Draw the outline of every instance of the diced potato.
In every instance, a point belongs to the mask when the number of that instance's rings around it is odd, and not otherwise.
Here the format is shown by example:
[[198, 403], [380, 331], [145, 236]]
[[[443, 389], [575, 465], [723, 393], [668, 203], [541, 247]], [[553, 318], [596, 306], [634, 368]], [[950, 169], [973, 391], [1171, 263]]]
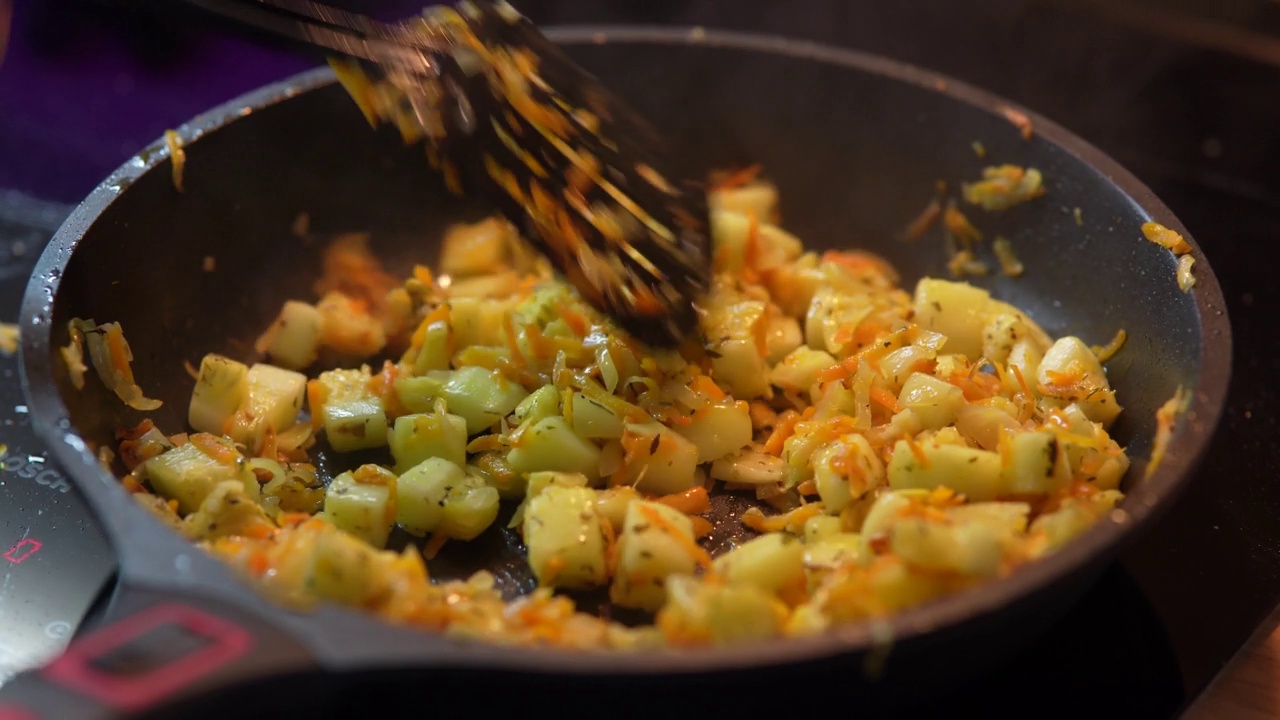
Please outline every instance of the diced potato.
[[319, 386], [320, 408], [312, 407], [310, 412], [319, 416], [329, 444], [335, 451], [344, 452], [385, 446], [388, 440], [386, 411], [382, 399], [369, 390], [370, 373], [368, 367], [357, 369], [341, 369], [322, 372], [315, 381]]
[[1021, 329], [1026, 331], [1026, 340], [1037, 352], [1042, 353], [1053, 343], [1052, 339], [1036, 322], [1020, 309], [1007, 302], [992, 298], [987, 306], [987, 315], [1006, 315], [1014, 317], [1021, 325]]
[[466, 541], [476, 538], [494, 522], [500, 509], [500, 496], [497, 489], [489, 486], [479, 477], [467, 475], [462, 481], [451, 486], [444, 502], [443, 513], [438, 531], [451, 538]]
[[1096, 473], [1093, 482], [1096, 487], [1103, 490], [1117, 490], [1123, 478], [1130, 466], [1128, 455], [1122, 452], [1118, 455], [1107, 459]]
[[432, 457], [441, 457], [460, 467], [466, 464], [467, 429], [465, 419], [457, 415], [445, 413], [403, 415], [396, 420], [389, 439], [390, 450], [395, 461], [394, 472], [402, 473]]
[[935, 570], [948, 570], [971, 576], [984, 577], [993, 575], [998, 571], [1003, 560], [1004, 544], [999, 531], [987, 525], [975, 523], [960, 525], [941, 523], [921, 518], [902, 518], [892, 526], [890, 533], [890, 548], [895, 554], [914, 565]]
[[1011, 537], [1026, 532], [1031, 506], [1022, 502], [983, 502], [972, 503], [946, 508], [945, 515], [957, 525], [972, 524], [983, 524], [1003, 535]]
[[510, 450], [506, 459], [514, 471], [525, 473], [552, 471], [568, 473], [579, 473], [591, 479], [599, 478], [599, 465], [600, 449], [593, 443], [576, 434], [562, 416], [551, 416], [541, 420], [525, 431], [517, 445]]
[[779, 362], [804, 344], [803, 331], [798, 321], [794, 318], [783, 314], [774, 306], [770, 310], [766, 318], [765, 336], [767, 349], [766, 362], [771, 365]]
[[246, 493], [255, 500], [261, 495], [258, 483], [243, 457], [229, 445], [210, 436], [209, 440], [222, 446], [226, 452], [225, 457], [215, 458], [201, 450], [196, 443], [190, 442], [174, 448], [146, 461], [142, 466], [142, 474], [160, 496], [178, 501], [179, 511], [183, 515], [196, 512], [218, 484], [227, 481], [235, 481], [242, 485]]
[[386, 344], [385, 331], [380, 321], [369, 313], [364, 304], [337, 291], [330, 291], [315, 305], [320, 318], [320, 340], [322, 344], [341, 353], [357, 357], [369, 357], [380, 351]]
[[[806, 541], [804, 550], [803, 563], [808, 586], [812, 591], [830, 571], [846, 566], [867, 564], [871, 558], [863, 555], [864, 545], [860, 535], [853, 533], [833, 532], [811, 542]], [[837, 520], [826, 515], [823, 519]]]
[[1001, 483], [1009, 493], [1020, 494], [1046, 494], [1058, 488], [1060, 484], [1055, 474], [1056, 456], [1059, 451], [1056, 436], [1050, 432], [1023, 432], [1012, 435], [1009, 440], [1008, 463], [1003, 469]]
[[559, 412], [560, 394], [557, 388], [553, 385], [547, 385], [542, 387], [525, 397], [514, 409], [514, 419], [519, 425], [528, 422], [537, 422], [549, 416], [555, 415]]
[[636, 460], [624, 468], [625, 482], [642, 492], [659, 495], [673, 494], [685, 491], [697, 484], [698, 449], [694, 444], [669, 428], [658, 423], [626, 423], [625, 433], [636, 437], [635, 441], [643, 450], [637, 454]]
[[220, 355], [210, 353], [204, 356], [192, 394], [188, 412], [188, 424], [197, 431], [218, 435], [225, 433], [237, 411], [241, 408], [248, 396], [248, 366]]
[[[451, 371], [435, 371], [422, 378], [402, 378], [397, 380], [396, 388], [398, 395], [407, 407], [418, 413], [427, 409], [417, 405], [418, 395], [402, 390], [422, 388], [422, 392], [435, 392], [435, 396], [446, 400], [450, 412], [466, 419], [468, 435], [473, 435], [489, 429], [514, 410], [527, 395], [523, 387], [497, 372], [480, 367], [470, 366]], [[415, 402], [412, 406], [408, 399], [412, 397]]]
[[898, 399], [899, 405], [912, 410], [926, 429], [939, 429], [954, 422], [958, 413], [965, 403], [963, 391], [958, 387], [935, 377], [918, 372], [910, 375], [904, 384]]
[[1058, 510], [1038, 516], [1028, 529], [1031, 534], [1041, 534], [1044, 538], [1043, 552], [1049, 552], [1061, 547], [1090, 528], [1102, 514], [1112, 509], [1121, 497], [1120, 493], [1113, 491], [1104, 491], [1091, 501], [1073, 498], [1066, 499]]
[[964, 282], [955, 282], [933, 278], [923, 278], [917, 285], [914, 298], [915, 322], [924, 328], [941, 333], [947, 337], [945, 348], [948, 353], [958, 353], [976, 360], [983, 352], [983, 332], [991, 298], [987, 291]]
[[327, 489], [324, 506], [324, 513], [335, 526], [363, 540], [373, 547], [384, 548], [394, 517], [391, 504], [392, 488], [387, 485], [358, 482], [353, 472], [346, 472], [334, 478]]
[[514, 302], [477, 297], [462, 297], [452, 296], [450, 300], [450, 323], [457, 349], [475, 345], [498, 346], [503, 343], [503, 318], [513, 308]]
[[709, 405], [695, 412], [689, 424], [676, 426], [672, 429], [697, 446], [697, 464], [710, 462], [742, 448], [752, 441], [752, 426], [750, 417], [745, 407], [737, 404], [722, 403]]
[[786, 315], [796, 317], [804, 315], [811, 304], [812, 299], [823, 280], [823, 274], [818, 268], [818, 257], [813, 251], [802, 255], [794, 262], [784, 264], [774, 269], [764, 278], [773, 300]]
[[753, 213], [760, 223], [776, 221], [779, 201], [777, 188], [771, 183], [763, 182], [752, 182], [737, 187], [716, 189], [708, 194], [708, 203], [713, 211], [713, 224], [725, 214], [732, 213], [744, 218]]
[[822, 350], [815, 350], [807, 346], [801, 346], [790, 353], [779, 363], [773, 367], [770, 373], [770, 382], [782, 388], [798, 392], [806, 391], [817, 382], [818, 375], [823, 371], [831, 368], [838, 362], [830, 354]]
[[991, 500], [1001, 493], [1001, 459], [998, 453], [955, 445], [927, 442], [918, 446], [924, 458], [918, 458], [907, 441], [897, 441], [887, 471], [889, 483], [894, 490], [911, 489], [933, 489], [944, 486], [963, 494], [971, 501]]
[[245, 491], [245, 486], [241, 481], [231, 480], [218, 483], [206, 497], [198, 510], [187, 516], [183, 522], [183, 532], [190, 538], [204, 540], [233, 536], [261, 537], [275, 529], [275, 525], [269, 520], [261, 505]]
[[277, 318], [260, 339], [257, 346], [259, 350], [266, 353], [273, 363], [290, 370], [300, 370], [309, 366], [317, 359], [321, 343], [322, 315], [316, 307], [304, 302], [290, 300], [285, 302]]
[[238, 442], [253, 448], [260, 446], [268, 432], [277, 434], [295, 425], [304, 402], [307, 380], [304, 374], [259, 363], [249, 368], [247, 375], [248, 395], [228, 430], [228, 435]]
[[956, 429], [968, 440], [987, 450], [997, 450], [999, 437], [1002, 430], [1011, 434], [1018, 431], [1021, 425], [1010, 411], [1017, 412], [1007, 400], [998, 396], [988, 400], [983, 404], [970, 404], [962, 405], [954, 420]]
[[744, 449], [713, 461], [710, 470], [710, 477], [727, 483], [749, 485], [771, 485], [786, 482], [790, 483], [787, 464], [783, 459], [770, 454], [748, 449]]
[[[1069, 336], [1060, 339], [1046, 352], [1038, 367], [1037, 379], [1046, 394], [1059, 402], [1075, 402], [1089, 419], [1107, 426], [1120, 414], [1122, 408], [1117, 402], [1100, 362], [1089, 347], [1078, 338]], [[1063, 377], [1067, 379], [1066, 384], [1059, 382]]]
[[747, 400], [761, 396], [768, 390], [768, 368], [764, 358], [760, 353], [754, 340], [740, 339], [731, 339], [715, 344], [712, 357], [712, 375], [718, 383], [728, 387], [735, 398]]
[[585, 488], [552, 485], [530, 500], [524, 515], [523, 533], [528, 552], [528, 561], [540, 585], [551, 587], [584, 588], [602, 585], [607, 581], [606, 545], [597, 508], [595, 491]]
[[869, 543], [876, 538], [887, 536], [889, 529], [901, 513], [909, 507], [914, 501], [927, 494], [927, 491], [913, 490], [885, 492], [878, 497], [865, 517], [859, 532], [864, 544], [864, 552], [870, 553]]
[[383, 592], [387, 582], [380, 571], [377, 551], [357, 538], [343, 532], [324, 532], [317, 537], [309, 566], [305, 574], [305, 588], [320, 598], [353, 606], [360, 606]]
[[884, 465], [865, 437], [858, 434], [849, 434], [822, 447], [814, 453], [812, 462], [816, 487], [826, 512], [837, 515], [863, 494], [880, 485], [885, 475]]
[[1005, 363], [1016, 344], [1020, 341], [1026, 340], [1030, 333], [1020, 316], [1009, 314], [994, 314], [989, 317], [983, 329], [983, 335], [982, 356], [992, 363]]
[[659, 503], [637, 500], [628, 504], [623, 529], [618, 538], [618, 566], [610, 591], [611, 600], [620, 606], [638, 608], [653, 611], [661, 607], [666, 597], [665, 585], [667, 578], [673, 575], [693, 573], [699, 561], [691, 549], [696, 547], [692, 522], [686, 515]]
[[842, 529], [842, 522], [840, 518], [829, 515], [818, 515], [805, 520], [803, 537], [806, 543], [814, 543], [828, 536], [840, 533]]
[[835, 287], [822, 286], [814, 294], [805, 317], [805, 341], [810, 348], [826, 351], [837, 357], [844, 357], [852, 347], [852, 340], [838, 339], [844, 328], [857, 327], [874, 309], [870, 299], [864, 294], [849, 293]]
[[439, 267], [442, 273], [457, 277], [465, 277], [493, 272], [506, 265], [514, 238], [514, 230], [509, 223], [494, 216], [475, 223], [454, 225], [447, 230], [442, 241]]
[[1014, 344], [1007, 361], [1008, 371], [1005, 378], [1004, 385], [1007, 391], [1016, 393], [1023, 389], [1022, 384], [1016, 375], [1021, 374], [1031, 392], [1035, 393], [1035, 380], [1038, 376], [1042, 353], [1036, 349], [1030, 341], [1021, 341]]
[[748, 541], [716, 559], [713, 564], [713, 570], [724, 576], [729, 583], [750, 585], [770, 593], [787, 597], [803, 591], [805, 582], [804, 567], [805, 548], [800, 540], [787, 533], [769, 533]]
[[750, 585], [716, 585], [699, 578], [686, 575], [677, 575], [669, 578], [669, 599], [658, 614], [657, 623], [670, 642], [677, 645], [699, 641], [723, 644], [775, 637], [782, 631], [788, 616], [787, 607], [769, 594]]
[[401, 474], [396, 483], [396, 521], [405, 531], [417, 536], [422, 536], [434, 531], [439, 527], [444, 517], [444, 506], [453, 486], [464, 483], [465, 474], [462, 468], [441, 457], [431, 457]]
[[591, 439], [614, 439], [622, 437], [624, 421], [618, 413], [599, 402], [579, 392], [574, 392], [571, 399], [572, 407], [568, 414], [572, 416], [572, 429], [581, 437]]
[[630, 487], [623, 485], [597, 491], [597, 510], [602, 518], [607, 521], [615, 528], [623, 527], [627, 507], [633, 501], [641, 498], [640, 494]]
[[548, 488], [553, 487], [564, 487], [585, 488], [589, 486], [590, 480], [584, 474], [573, 472], [541, 471], [529, 472], [526, 498], [530, 500], [536, 497]]
[[422, 375], [432, 371], [448, 370], [450, 362], [452, 332], [446, 320], [436, 320], [428, 324], [423, 334], [423, 342], [417, 353], [413, 358], [413, 374]]

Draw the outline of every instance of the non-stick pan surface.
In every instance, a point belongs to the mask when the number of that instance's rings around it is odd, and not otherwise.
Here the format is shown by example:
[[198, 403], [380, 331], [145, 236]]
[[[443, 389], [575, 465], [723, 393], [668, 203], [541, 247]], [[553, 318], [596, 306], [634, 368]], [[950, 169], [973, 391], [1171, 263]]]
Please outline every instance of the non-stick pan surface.
[[[74, 212], [46, 250], [27, 291], [22, 318], [23, 363], [33, 421], [101, 518], [121, 559], [121, 584], [106, 621], [50, 666], [13, 682], [7, 695], [60, 718], [91, 711], [122, 713], [156, 707], [238, 679], [320, 670], [352, 673], [394, 668], [446, 673], [482, 669], [508, 677], [699, 678], [840, 664], [849, 687], [894, 687], [980, 668], [1052, 620], [1118, 547], [1170, 503], [1191, 472], [1217, 421], [1228, 381], [1230, 332], [1218, 284], [1198, 246], [1194, 292], [1179, 292], [1172, 255], [1142, 238], [1138, 226], [1151, 219], [1183, 232], [1176, 218], [1137, 180], [1083, 141], [1028, 111], [1035, 132], [1026, 139], [1005, 115], [1011, 104], [941, 76], [863, 54], [766, 37], [675, 29], [601, 28], [554, 31], [570, 53], [673, 135], [697, 169], [760, 162], [781, 189], [785, 226], [814, 247], [867, 247], [894, 262], [909, 285], [924, 274], [945, 275], [941, 242], [903, 243], [902, 230], [936, 192], [936, 183], [974, 179], [985, 165], [1011, 163], [1041, 169], [1048, 196], [1000, 214], [974, 214], [984, 231], [1009, 237], [1028, 271], [1018, 280], [996, 275], [977, 282], [1028, 311], [1053, 335], [1072, 333], [1099, 345], [1124, 327], [1129, 341], [1107, 370], [1126, 410], [1113, 432], [1135, 458], [1123, 507], [1064, 550], [998, 582], [900, 614], [879, 625], [853, 625], [819, 638], [694, 651], [601, 655], [468, 644], [396, 627], [335, 606], [297, 614], [268, 603], [224, 567], [166, 529], [133, 503], [94, 455], [118, 427], [140, 420], [92, 377], [82, 392], [73, 389], [58, 355], [70, 317], [122, 322], [135, 355], [135, 371], [145, 391], [166, 401], [155, 417], [161, 428], [182, 428], [191, 382], [182, 364], [214, 351], [247, 360], [254, 339], [286, 298], [309, 298], [323, 240], [346, 231], [370, 231], [376, 252], [395, 270], [435, 258], [435, 242], [444, 226], [485, 212], [450, 199], [417, 150], [389, 132], [373, 132], [327, 71], [310, 72], [229, 103], [179, 128], [186, 145], [185, 193], [174, 189], [164, 146], [157, 144], [122, 166]], [[1195, 389], [1193, 402], [1165, 460], [1149, 479], [1141, 479], [1154, 430], [1154, 411], [1181, 386]], [[511, 588], [525, 582], [517, 549], [496, 532], [432, 571], [448, 575], [484, 566], [508, 568]], [[298, 239], [289, 229], [301, 212], [310, 216], [312, 241]], [[880, 686], [862, 676], [868, 660], [882, 670]], [[972, 142], [985, 145], [986, 158], [976, 157]]]

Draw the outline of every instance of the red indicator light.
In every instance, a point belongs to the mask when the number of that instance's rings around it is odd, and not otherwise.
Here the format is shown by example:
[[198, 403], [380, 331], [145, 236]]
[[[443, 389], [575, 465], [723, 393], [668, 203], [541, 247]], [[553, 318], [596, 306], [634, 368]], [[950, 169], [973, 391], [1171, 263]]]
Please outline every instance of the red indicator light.
[[3, 556], [8, 561], [15, 564], [20, 564], [32, 556], [42, 548], [42, 542], [28, 538], [24, 538], [11, 547]]
[[[250, 650], [255, 642], [249, 632], [226, 619], [181, 604], [170, 603], [153, 606], [98, 630], [73, 643], [66, 652], [41, 671], [45, 678], [96, 698], [108, 705], [126, 711], [139, 710], [222, 668]], [[125, 669], [98, 666], [104, 660], [123, 647], [126, 660], [146, 659], [145, 648], [130, 648], [130, 643], [153, 631], [167, 627], [181, 629], [201, 644], [176, 658], [157, 660], [158, 666]]]

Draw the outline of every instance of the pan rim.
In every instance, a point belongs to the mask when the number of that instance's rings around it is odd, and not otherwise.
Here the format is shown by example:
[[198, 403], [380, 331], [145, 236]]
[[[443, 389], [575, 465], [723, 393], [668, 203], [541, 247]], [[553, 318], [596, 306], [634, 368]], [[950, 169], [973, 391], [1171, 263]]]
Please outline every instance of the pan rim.
[[[601, 43], [701, 45], [789, 56], [847, 68], [914, 85], [992, 113], [1006, 107], [1027, 115], [1039, 136], [1098, 172], [1119, 190], [1141, 214], [1183, 233], [1197, 262], [1197, 285], [1193, 292], [1201, 332], [1200, 369], [1192, 403], [1160, 468], [1125, 500], [1122, 513], [1110, 515], [1056, 553], [1025, 566], [1011, 575], [891, 616], [878, 623], [862, 622], [836, 628], [819, 636], [770, 640], [724, 648], [628, 653], [602, 653], [519, 648], [475, 648], [475, 644], [449, 641], [448, 654], [424, 631], [421, 655], [406, 650], [389, 657], [375, 653], [340, 654], [347, 648], [325, 648], [324, 638], [299, 638], [335, 667], [354, 669], [424, 661], [433, 665], [592, 675], [689, 674], [812, 661], [871, 650], [891, 638], [894, 643], [920, 638], [967, 621], [990, 617], [1007, 606], [1049, 589], [1057, 580], [1119, 550], [1170, 505], [1189, 481], [1216, 429], [1225, 404], [1231, 365], [1231, 329], [1219, 283], [1203, 251], [1170, 210], [1138, 179], [1098, 149], [1052, 121], [1016, 103], [947, 76], [879, 55], [807, 41], [756, 33], [667, 26], [570, 26], [544, 29], [553, 41], [568, 44]], [[135, 506], [68, 423], [69, 414], [54, 386], [50, 358], [52, 305], [64, 266], [91, 225], [133, 180], [169, 159], [160, 139], [112, 173], [69, 216], [41, 256], [24, 295], [21, 317], [22, 377], [36, 430], [100, 516], [130, 508], [160, 531], [164, 527]], [[270, 84], [208, 111], [176, 128], [185, 145], [239, 118], [335, 81], [329, 69], [316, 69]], [[381, 626], [390, 625], [354, 610], [334, 608], [334, 612]], [[325, 620], [316, 616], [312, 622], [288, 622], [293, 627], [314, 630]], [[101, 522], [116, 543], [120, 540], [115, 518]], [[126, 574], [130, 571], [127, 554], [122, 554]]]

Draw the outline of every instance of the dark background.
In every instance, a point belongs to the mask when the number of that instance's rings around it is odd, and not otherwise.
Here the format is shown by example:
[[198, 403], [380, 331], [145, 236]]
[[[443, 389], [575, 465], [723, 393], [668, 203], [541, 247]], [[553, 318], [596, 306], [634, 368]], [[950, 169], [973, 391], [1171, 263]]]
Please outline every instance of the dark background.
[[[1280, 241], [1280, 2], [1000, 0], [803, 0], [619, 0], [612, 2], [524, 0], [516, 6], [540, 23], [620, 22], [692, 25], [769, 32], [858, 48], [929, 67], [1004, 95], [1061, 122], [1126, 165], [1161, 196], [1201, 243], [1221, 280], [1236, 335], [1234, 382], [1226, 415], [1208, 460], [1186, 495], [1153, 531], [1130, 549], [1074, 611], [1021, 658], [972, 691], [948, 700], [977, 714], [1091, 714], [1163, 717], [1196, 696], [1280, 600], [1280, 494], [1276, 420], [1280, 336], [1274, 314], [1280, 303], [1275, 244]], [[0, 217], [7, 207], [38, 207], [52, 218], [85, 195], [106, 174], [169, 127], [240, 93], [315, 65], [315, 59], [183, 9], [178, 2], [18, 0], [8, 52], [0, 68]], [[402, 1], [344, 3], [386, 18], [406, 15], [422, 4]]]

